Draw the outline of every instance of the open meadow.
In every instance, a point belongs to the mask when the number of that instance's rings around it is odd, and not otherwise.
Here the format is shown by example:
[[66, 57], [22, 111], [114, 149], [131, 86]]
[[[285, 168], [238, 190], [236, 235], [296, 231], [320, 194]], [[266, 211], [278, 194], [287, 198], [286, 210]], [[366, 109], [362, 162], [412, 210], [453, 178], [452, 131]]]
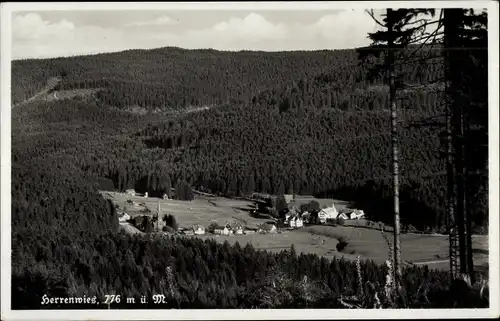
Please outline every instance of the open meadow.
[[[289, 250], [293, 244], [297, 253], [311, 253], [328, 258], [341, 257], [348, 259], [356, 259], [358, 255], [363, 259], [370, 259], [381, 265], [389, 258], [387, 242], [379, 229], [366, 228], [367, 220], [351, 221], [345, 226], [315, 225], [293, 230], [283, 230], [282, 233], [238, 235], [231, 235], [227, 236], [210, 234], [195, 236], [204, 239], [212, 239], [222, 243], [227, 240], [231, 244], [238, 242], [242, 247], [249, 242], [257, 249], [279, 252], [283, 250]], [[167, 213], [175, 216], [180, 227], [188, 228], [198, 224], [206, 227], [213, 222], [221, 225], [229, 223], [238, 222], [245, 226], [254, 228], [269, 220], [251, 217], [248, 212], [254, 208], [252, 202], [243, 200], [196, 195], [194, 201], [167, 200], [151, 197], [131, 196], [124, 193], [110, 192], [101, 192], [104, 197], [110, 199], [132, 217], [139, 215], [152, 215], [156, 213], [158, 201], [160, 202], [160, 217]], [[402, 259], [405, 265], [427, 265], [431, 268], [445, 270], [449, 268], [449, 246], [448, 237], [444, 235], [414, 234], [401, 234]], [[476, 265], [480, 270], [487, 266], [488, 258], [488, 238], [484, 236], [474, 236], [473, 244]], [[321, 206], [335, 204], [339, 210], [350, 205], [346, 202], [330, 199], [316, 199]], [[298, 197], [293, 206], [308, 202], [314, 198], [306, 197]], [[336, 247], [341, 238], [349, 244], [339, 252]], [[386, 231], [385, 236], [392, 242], [392, 232]], [[142, 211], [148, 207], [152, 212], [146, 213]], [[127, 226], [130, 233], [136, 228]], [[130, 204], [127, 200], [133, 201], [136, 205]]]
[[[172, 199], [167, 200], [151, 197], [145, 198], [141, 196], [131, 196], [124, 193], [108, 192], [101, 192], [105, 199], [111, 199], [113, 203], [119, 205], [119, 209], [123, 210], [132, 217], [140, 215], [155, 215], [159, 201], [160, 205], [160, 217], [166, 214], [170, 214], [174, 215], [180, 227], [190, 228], [194, 225], [199, 224], [206, 227], [212, 223], [216, 223], [222, 225], [229, 223], [238, 222], [244, 226], [255, 227], [267, 221], [266, 219], [254, 218], [248, 214], [254, 208], [252, 202], [248, 201], [231, 199], [219, 197], [212, 197], [196, 195], [193, 201], [172, 200]], [[136, 205], [127, 203], [127, 199], [133, 201]], [[151, 212], [147, 213], [143, 212], [147, 207]]]
[[[213, 235], [196, 236], [203, 238], [210, 238], [220, 242], [228, 241], [231, 245], [237, 242], [242, 246], [249, 242], [257, 249], [279, 252], [283, 250], [289, 250], [293, 244], [297, 253], [313, 253], [330, 259], [334, 257], [354, 260], [359, 256], [363, 259], [370, 259], [381, 265], [388, 259], [388, 247], [384, 238], [380, 231], [372, 229], [365, 229], [352, 227], [328, 226], [310, 226], [302, 228], [275, 234], [258, 234], [233, 236]], [[445, 270], [449, 268], [448, 241], [447, 236], [408, 234], [401, 234], [402, 260], [405, 265], [427, 265], [432, 269]], [[474, 257], [477, 270], [484, 270], [488, 263], [488, 246], [487, 237], [479, 236], [473, 238]], [[347, 247], [340, 252], [336, 248], [340, 237], [345, 238], [348, 243]], [[392, 234], [386, 234], [392, 242]]]

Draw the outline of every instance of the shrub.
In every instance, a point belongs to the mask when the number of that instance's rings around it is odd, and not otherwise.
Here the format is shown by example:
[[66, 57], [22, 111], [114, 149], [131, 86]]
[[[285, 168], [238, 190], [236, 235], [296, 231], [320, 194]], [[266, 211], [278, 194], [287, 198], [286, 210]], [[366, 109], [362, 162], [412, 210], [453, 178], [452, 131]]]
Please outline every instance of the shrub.
[[343, 218], [337, 218], [337, 220], [336, 220], [338, 225], [343, 226], [345, 225], [345, 219]]
[[336, 226], [337, 224], [337, 219], [333, 218], [330, 218], [326, 220], [327, 224], [329, 224], [333, 226]]
[[321, 210], [320, 205], [317, 201], [313, 200], [307, 204], [307, 211], [312, 212], [319, 212]]
[[163, 222], [164, 220], [167, 227], [168, 226], [172, 228], [175, 232], [178, 228], [178, 224], [174, 216], [170, 214], [165, 214], [163, 218]]
[[339, 237], [338, 238], [338, 244], [336, 246], [337, 251], [342, 252], [348, 244], [347, 240], [343, 237], [341, 236]]
[[213, 222], [214, 223], [211, 223], [208, 227], [207, 231], [210, 233], [214, 233], [215, 230], [217, 226], [217, 223]]

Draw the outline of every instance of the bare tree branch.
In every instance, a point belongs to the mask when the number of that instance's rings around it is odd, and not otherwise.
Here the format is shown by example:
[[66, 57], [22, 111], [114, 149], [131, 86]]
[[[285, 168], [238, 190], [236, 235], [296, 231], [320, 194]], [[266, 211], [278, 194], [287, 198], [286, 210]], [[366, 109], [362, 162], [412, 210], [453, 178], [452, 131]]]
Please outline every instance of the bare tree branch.
[[380, 22], [377, 18], [375, 18], [374, 10], [372, 9], [368, 10], [366, 10], [364, 11], [370, 15], [370, 16], [379, 26], [384, 27], [385, 27], [385, 24]]

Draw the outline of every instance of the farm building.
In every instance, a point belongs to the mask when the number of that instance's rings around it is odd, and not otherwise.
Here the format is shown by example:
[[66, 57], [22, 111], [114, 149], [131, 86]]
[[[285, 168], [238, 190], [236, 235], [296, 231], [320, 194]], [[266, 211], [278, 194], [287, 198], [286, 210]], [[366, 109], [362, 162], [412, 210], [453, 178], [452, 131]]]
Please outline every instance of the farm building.
[[236, 227], [234, 230], [233, 228], [233, 233], [236, 235], [241, 235], [243, 234], [243, 230], [242, 226], [240, 226]]
[[125, 191], [127, 195], [134, 196], [136, 195], [136, 193], [134, 189], [128, 189]]
[[255, 234], [258, 230], [259, 229], [251, 228], [246, 227], [244, 231], [244, 234]]
[[359, 219], [364, 217], [365, 215], [363, 210], [360, 210], [356, 209], [352, 212], [351, 212], [349, 217], [351, 220], [355, 219]]
[[214, 230], [214, 232], [215, 234], [228, 235], [230, 234], [230, 229], [226, 226], [216, 226]]
[[[352, 220], [359, 219], [365, 216], [364, 212], [363, 210], [353, 209], [349, 209], [347, 208], [342, 211], [341, 215], [343, 215], [343, 218]], [[340, 215], [339, 216], [340, 218]]]
[[239, 235], [243, 234], [243, 228], [242, 224], [238, 223], [239, 222], [235, 222], [227, 226], [231, 233]]
[[303, 227], [303, 221], [301, 217], [302, 216], [297, 215], [295, 218], [295, 227], [298, 228]]
[[301, 216], [297, 214], [289, 218], [288, 222], [288, 226], [292, 228], [298, 228], [303, 227], [303, 224], [304, 222]]
[[337, 217], [337, 219], [339, 219], [348, 220], [349, 218], [348, 214], [344, 213], [340, 213]]
[[200, 225], [197, 225], [193, 227], [194, 234], [197, 235], [201, 235], [205, 234], [205, 229], [204, 227]]
[[130, 215], [126, 213], [121, 213], [123, 214], [119, 215], [119, 222], [125, 222], [129, 220], [130, 220]]
[[332, 219], [337, 218], [338, 214], [339, 214], [333, 203], [331, 207], [328, 207], [324, 208], [318, 213], [318, 217], [321, 224], [325, 224], [328, 219]]

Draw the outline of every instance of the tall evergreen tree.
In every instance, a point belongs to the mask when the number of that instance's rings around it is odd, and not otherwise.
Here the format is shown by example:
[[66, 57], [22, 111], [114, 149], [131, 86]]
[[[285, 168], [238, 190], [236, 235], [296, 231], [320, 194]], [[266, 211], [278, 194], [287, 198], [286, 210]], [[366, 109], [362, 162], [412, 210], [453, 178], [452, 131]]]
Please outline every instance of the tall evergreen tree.
[[418, 35], [424, 33], [430, 22], [426, 22], [416, 27], [409, 27], [411, 21], [421, 15], [434, 14], [434, 10], [430, 9], [399, 9], [397, 10], [387, 9], [382, 22], [378, 21], [372, 11], [369, 13], [382, 29], [374, 33], [370, 33], [369, 37], [374, 43], [368, 48], [362, 48], [358, 50], [360, 58], [364, 63], [369, 56], [379, 57], [384, 52], [384, 61], [376, 63], [370, 70], [368, 77], [370, 79], [375, 79], [382, 73], [387, 85], [389, 86], [389, 102], [391, 113], [392, 168], [393, 192], [394, 228], [394, 267], [396, 284], [401, 281], [401, 265], [400, 226], [400, 206], [399, 191], [400, 187], [399, 166], [399, 136], [397, 128], [398, 121], [396, 99], [397, 91], [405, 85], [401, 82], [402, 75], [396, 75], [396, 64], [404, 64], [404, 62], [398, 60], [396, 55], [411, 44], [415, 42]]

